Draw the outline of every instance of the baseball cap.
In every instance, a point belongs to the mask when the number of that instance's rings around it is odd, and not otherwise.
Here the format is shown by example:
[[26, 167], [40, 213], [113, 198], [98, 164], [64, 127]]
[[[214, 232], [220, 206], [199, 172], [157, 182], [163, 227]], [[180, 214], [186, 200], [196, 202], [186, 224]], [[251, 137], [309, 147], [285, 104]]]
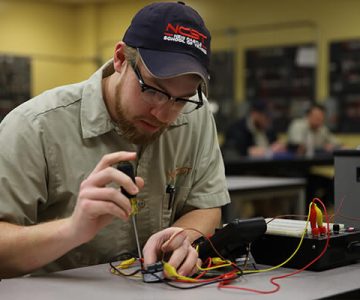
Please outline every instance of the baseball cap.
[[153, 76], [162, 79], [174, 77], [187, 74], [197, 74], [202, 78], [206, 88], [206, 94], [208, 89], [210, 50], [210, 45], [211, 37], [200, 15], [192, 8], [186, 5], [182, 2], [157, 2], [146, 6], [139, 11], [134, 17], [122, 40], [129, 46], [137, 48], [143, 62]]
[[250, 106], [250, 110], [253, 111], [261, 112], [262, 113], [266, 113], [268, 109], [267, 104], [265, 101], [261, 100], [256, 100], [252, 102], [251, 102]]

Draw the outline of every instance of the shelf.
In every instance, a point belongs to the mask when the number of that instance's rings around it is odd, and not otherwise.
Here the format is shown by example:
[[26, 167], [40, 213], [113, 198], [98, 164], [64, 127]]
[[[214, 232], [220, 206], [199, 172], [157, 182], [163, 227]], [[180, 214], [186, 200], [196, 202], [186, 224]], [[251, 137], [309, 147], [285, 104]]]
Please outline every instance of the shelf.
[[346, 132], [351, 133], [360, 131], [360, 40], [349, 40], [345, 41], [334, 42], [330, 44], [330, 70], [329, 79], [330, 95], [337, 101], [338, 112], [336, 128], [338, 132]]
[[304, 112], [313, 102], [315, 91], [315, 62], [312, 57], [315, 52], [315, 46], [307, 44], [301, 45], [248, 49], [246, 52], [246, 89], [247, 101], [255, 101], [259, 99], [268, 103], [269, 112], [273, 119], [273, 125], [276, 130], [282, 132], [286, 131], [290, 121], [294, 117], [298, 117], [299, 112], [295, 112], [294, 106]]
[[0, 81], [0, 121], [14, 108], [23, 102], [30, 98], [30, 59], [26, 57], [21, 57], [5, 55], [0, 55], [0, 68], [1, 72]]

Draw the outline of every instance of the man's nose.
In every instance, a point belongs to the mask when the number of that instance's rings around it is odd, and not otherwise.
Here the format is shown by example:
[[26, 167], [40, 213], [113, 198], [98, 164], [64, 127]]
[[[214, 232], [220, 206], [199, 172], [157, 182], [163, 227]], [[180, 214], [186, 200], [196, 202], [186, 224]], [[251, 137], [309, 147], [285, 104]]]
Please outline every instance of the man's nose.
[[174, 112], [171, 108], [171, 103], [169, 102], [163, 105], [155, 106], [150, 109], [150, 113], [158, 120], [163, 123], [169, 123], [177, 114], [177, 112]]

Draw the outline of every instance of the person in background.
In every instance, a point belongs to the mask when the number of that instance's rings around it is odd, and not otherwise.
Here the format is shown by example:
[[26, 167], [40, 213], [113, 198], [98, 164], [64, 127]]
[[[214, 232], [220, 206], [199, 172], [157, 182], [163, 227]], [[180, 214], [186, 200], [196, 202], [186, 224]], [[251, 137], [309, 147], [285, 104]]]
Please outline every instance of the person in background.
[[257, 157], [271, 157], [277, 154], [286, 152], [285, 144], [279, 141], [277, 134], [271, 126], [271, 121], [268, 115], [266, 103], [262, 101], [256, 101], [251, 104], [249, 112], [247, 116], [237, 121], [229, 127], [226, 133], [223, 149], [224, 152], [232, 151], [242, 156]]
[[323, 153], [330, 153], [341, 146], [337, 139], [325, 125], [325, 107], [319, 104], [313, 104], [308, 111], [305, 117], [293, 120], [289, 126], [287, 134], [287, 141], [289, 149], [293, 150], [297, 155], [311, 157], [316, 154]]
[[[0, 207], [0, 279], [30, 273], [43, 273], [115, 261], [125, 253], [137, 253], [133, 229], [129, 217], [131, 210], [129, 199], [121, 192], [120, 186], [132, 195], [137, 194], [137, 222], [140, 242], [142, 246], [145, 266], [160, 261], [165, 253], [169, 263], [182, 275], [193, 274], [199, 261], [197, 252], [191, 243], [201, 234], [184, 228], [193, 228], [207, 235], [212, 234], [221, 221], [221, 206], [230, 202], [214, 119], [205, 96], [208, 86], [211, 36], [199, 14], [185, 3], [157, 2], [144, 7], [134, 17], [122, 40], [116, 44], [113, 57], [86, 81], [49, 90], [19, 106], [6, 116], [0, 125], [0, 178], [1, 184]], [[130, 161], [135, 168], [136, 182], [115, 167], [121, 161]]]
[[[309, 109], [305, 117], [293, 120], [289, 126], [287, 136], [288, 149], [293, 152], [298, 156], [304, 156], [310, 158], [320, 154], [330, 154], [335, 150], [343, 147], [336, 138], [326, 126], [325, 123], [326, 112], [324, 106], [320, 104], [314, 104]], [[334, 180], [332, 175], [318, 174], [310, 172], [307, 176], [306, 200], [308, 205], [314, 197], [320, 197], [325, 204], [330, 211], [334, 205]]]

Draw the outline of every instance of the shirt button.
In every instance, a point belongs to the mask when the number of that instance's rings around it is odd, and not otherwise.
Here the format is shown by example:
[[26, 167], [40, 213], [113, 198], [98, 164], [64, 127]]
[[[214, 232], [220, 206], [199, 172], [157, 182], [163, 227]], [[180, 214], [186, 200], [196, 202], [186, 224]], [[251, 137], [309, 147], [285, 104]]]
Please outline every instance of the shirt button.
[[138, 199], [137, 203], [138, 209], [141, 209], [145, 207], [145, 201], [142, 199]]

